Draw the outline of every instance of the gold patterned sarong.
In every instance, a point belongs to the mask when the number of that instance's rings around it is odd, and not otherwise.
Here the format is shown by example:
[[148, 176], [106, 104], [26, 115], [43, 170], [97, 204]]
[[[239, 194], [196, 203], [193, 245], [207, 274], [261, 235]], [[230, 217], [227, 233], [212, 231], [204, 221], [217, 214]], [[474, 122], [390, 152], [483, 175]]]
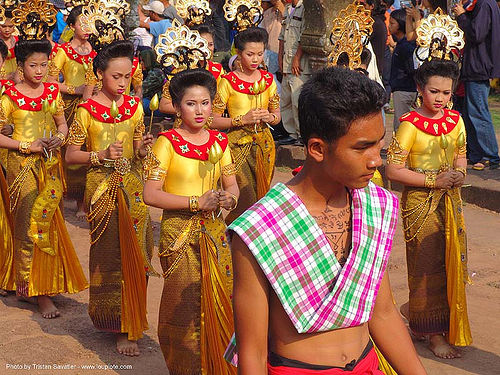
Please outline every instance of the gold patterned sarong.
[[[65, 177], [67, 188], [66, 194], [68, 198], [77, 200], [77, 202], [82, 202], [84, 198], [85, 186], [85, 175], [86, 177], [87, 166], [81, 165], [67, 165], [64, 162]], [[82, 101], [82, 97], [78, 95], [63, 94], [62, 96], [64, 101], [64, 111], [67, 124], [70, 126], [73, 122], [78, 105]], [[81, 150], [86, 151], [85, 146], [83, 146]]]
[[[146, 275], [154, 272], [150, 262], [153, 248], [153, 242], [151, 222], [147, 206], [143, 202], [142, 193], [143, 189], [142, 166], [139, 161], [133, 160], [131, 171], [123, 175], [117, 175], [113, 168], [103, 166], [89, 169], [87, 173], [86, 202], [92, 219], [90, 223], [91, 235], [90, 260], [90, 287], [89, 314], [95, 327], [101, 330], [118, 333], [128, 333], [128, 339], [134, 341], [142, 337], [143, 331], [148, 328], [146, 314]], [[103, 210], [98, 210], [108, 197], [114, 198], [109, 209], [102, 205]]]
[[219, 219], [206, 218], [187, 212], [163, 211], [160, 248], [161, 262], [165, 278], [160, 308], [158, 332], [161, 348], [171, 375], [235, 375], [237, 370], [223, 359], [223, 354], [234, 329], [231, 303], [232, 283], [232, 266], [229, 245], [225, 236], [225, 223]]
[[44, 160], [38, 155], [24, 156], [15, 151], [9, 151], [7, 170], [7, 178], [9, 186], [9, 195], [13, 221], [15, 283], [18, 294], [27, 297], [43, 295], [52, 295], [60, 293], [76, 293], [88, 287], [87, 282], [66, 228], [59, 204], [62, 194], [62, 184], [60, 178], [60, 153], [54, 153], [51, 160]]
[[12, 234], [13, 226], [12, 217], [10, 213], [10, 201], [7, 189], [7, 183], [5, 179], [3, 171], [0, 168], [0, 234], [1, 232], [0, 241], [0, 289], [9, 290], [15, 290], [13, 262], [13, 239]]
[[470, 281], [467, 272], [466, 236], [462, 208], [462, 202], [459, 189], [441, 190], [431, 190], [426, 188], [406, 187], [401, 199], [403, 222], [406, 240], [409, 288], [409, 317], [410, 329], [419, 334], [432, 334], [449, 333], [449, 342], [454, 345], [461, 346], [469, 345], [472, 341], [467, 314], [465, 284]]
[[226, 219], [226, 223], [230, 223], [239, 216], [261, 198], [269, 191], [274, 172], [275, 156], [275, 144], [270, 130], [266, 127], [262, 128], [259, 126], [255, 128], [250, 126], [248, 127], [231, 129], [228, 133], [229, 142], [236, 170], [236, 175], [238, 184], [240, 191], [240, 197], [236, 209], [230, 212]]

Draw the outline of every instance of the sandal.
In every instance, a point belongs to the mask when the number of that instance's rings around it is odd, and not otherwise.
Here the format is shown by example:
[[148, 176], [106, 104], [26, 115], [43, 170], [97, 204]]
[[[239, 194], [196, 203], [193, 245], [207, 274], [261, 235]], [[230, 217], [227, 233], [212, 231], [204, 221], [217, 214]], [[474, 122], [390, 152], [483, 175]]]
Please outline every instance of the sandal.
[[479, 163], [475, 163], [472, 167], [473, 170], [479, 171], [483, 171], [485, 168], [485, 164], [481, 163], [483, 162], [477, 162]]

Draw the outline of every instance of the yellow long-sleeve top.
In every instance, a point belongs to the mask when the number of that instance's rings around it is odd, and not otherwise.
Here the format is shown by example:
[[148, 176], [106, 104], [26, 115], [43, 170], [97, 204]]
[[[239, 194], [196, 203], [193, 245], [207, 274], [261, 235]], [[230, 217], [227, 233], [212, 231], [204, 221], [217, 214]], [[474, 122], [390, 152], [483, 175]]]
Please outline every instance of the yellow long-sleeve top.
[[277, 86], [273, 79], [273, 75], [267, 71], [261, 70], [261, 77], [257, 82], [258, 86], [253, 82], [248, 82], [241, 80], [233, 71], [223, 76], [218, 86], [218, 91], [216, 100], [214, 100], [213, 113], [223, 113], [226, 107], [230, 117], [233, 118], [240, 115], [244, 115], [252, 109], [259, 108], [265, 108], [271, 111], [279, 108], [279, 96], [277, 92]]
[[[215, 189], [215, 181], [218, 181], [221, 175], [231, 175], [232, 159], [228, 142], [227, 136], [223, 133], [213, 130], [207, 130], [209, 134], [209, 139], [204, 145], [195, 145], [184, 139], [174, 128], [160, 134], [152, 149], [155, 161], [150, 179], [161, 179], [159, 178], [151, 178], [152, 175], [159, 177], [165, 177], [163, 188], [165, 192], [183, 196], [200, 196], [210, 189]], [[217, 141], [222, 151], [222, 156], [215, 166], [209, 159], [209, 150]]]
[[74, 49], [69, 42], [60, 45], [55, 56], [52, 59], [49, 68], [49, 76], [58, 77], [61, 72], [64, 77], [64, 83], [76, 87], [85, 84], [85, 78], [86, 70], [84, 66], [84, 62], [89, 67], [96, 55], [96, 52], [92, 50], [88, 55], [81, 55], [77, 52]]
[[[139, 60], [136, 56], [135, 58], [134, 56], [132, 65], [131, 78], [125, 92], [126, 95], [129, 95], [131, 90], [131, 86], [141, 85], [143, 80], [143, 75]], [[99, 82], [93, 70], [93, 63], [91, 63], [89, 68], [86, 73], [85, 80], [85, 84], [91, 86], [98, 85]]]
[[8, 50], [8, 55], [1, 70], [2, 75], [7, 75], [17, 70], [17, 62], [15, 54], [15, 45], [18, 41], [18, 37], [14, 35], [14, 38], [15, 42], [13, 47]]
[[[452, 166], [457, 155], [463, 155], [466, 153], [465, 136], [466, 135], [464, 123], [458, 112], [445, 109], [443, 116], [439, 119], [430, 119], [425, 117], [414, 111], [407, 113], [401, 117], [401, 123], [388, 151], [388, 163], [404, 165], [406, 161], [409, 169], [428, 170], [438, 170], [444, 165], [448, 165]], [[403, 150], [408, 152], [407, 157], [402, 154]]]
[[110, 114], [110, 108], [100, 104], [92, 99], [85, 101], [78, 106], [74, 121], [70, 129], [69, 144], [80, 146], [86, 143], [87, 151], [99, 151], [107, 149], [109, 145], [118, 140], [123, 142], [123, 157], [130, 159], [134, 156], [133, 140], [142, 140], [142, 136], [145, 130], [143, 118], [143, 108], [138, 98], [124, 95], [123, 102], [119, 107], [119, 114], [115, 121]]
[[2, 120], [14, 126], [12, 138], [19, 141], [27, 141], [31, 142], [43, 137], [49, 137], [51, 131], [54, 136], [57, 131], [52, 115], [43, 111], [42, 106], [42, 102], [46, 99], [51, 103], [56, 100], [57, 110], [56, 115], [63, 115], [64, 103], [59, 95], [59, 89], [57, 84], [51, 83], [43, 83], [44, 87], [43, 93], [38, 97], [34, 98], [23, 95], [15, 86], [8, 88], [0, 99], [1, 103], [1, 108], [0, 108]]

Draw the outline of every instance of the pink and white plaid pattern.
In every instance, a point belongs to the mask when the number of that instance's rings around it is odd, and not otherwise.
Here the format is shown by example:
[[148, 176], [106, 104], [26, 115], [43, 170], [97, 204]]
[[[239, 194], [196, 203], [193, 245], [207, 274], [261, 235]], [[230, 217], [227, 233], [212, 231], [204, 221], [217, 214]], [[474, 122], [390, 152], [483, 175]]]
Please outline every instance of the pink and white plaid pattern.
[[[371, 183], [366, 188], [351, 190], [353, 234], [351, 252], [343, 269], [339, 264], [330, 245], [323, 232], [298, 196], [282, 184], [275, 185], [268, 194], [236, 220], [228, 229], [239, 235], [254, 255], [292, 322], [299, 333], [319, 332], [360, 325], [370, 319], [377, 292], [388, 261], [397, 220], [398, 200], [392, 193]], [[225, 358], [235, 362], [235, 347], [230, 345]]]

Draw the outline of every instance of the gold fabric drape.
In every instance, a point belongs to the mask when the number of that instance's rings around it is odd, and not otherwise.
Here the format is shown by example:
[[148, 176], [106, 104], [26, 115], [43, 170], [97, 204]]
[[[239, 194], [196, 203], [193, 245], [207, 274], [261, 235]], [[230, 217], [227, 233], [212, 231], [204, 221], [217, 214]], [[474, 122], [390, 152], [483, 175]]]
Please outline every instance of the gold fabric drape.
[[3, 172], [0, 167], [0, 233], [2, 234], [0, 238], [0, 289], [9, 290], [15, 290], [13, 262], [13, 239], [12, 235], [13, 227], [12, 217], [9, 210], [10, 205], [10, 201], [7, 189], [7, 184]]
[[160, 247], [160, 258], [165, 277], [164, 285], [160, 308], [158, 333], [161, 347], [171, 375], [231, 375], [236, 374], [236, 369], [224, 360], [223, 355], [234, 328], [230, 298], [232, 291], [232, 266], [229, 245], [225, 236], [225, 224], [219, 219], [206, 218], [183, 211], [163, 211]]
[[472, 341], [468, 320], [465, 290], [465, 283], [469, 282], [467, 271], [466, 237], [459, 189], [439, 190], [405, 187], [401, 201], [404, 230], [407, 243], [407, 257], [410, 295], [409, 304], [409, 317], [410, 329], [419, 334], [430, 334], [449, 333], [449, 342], [454, 345], [463, 346], [469, 345]]

